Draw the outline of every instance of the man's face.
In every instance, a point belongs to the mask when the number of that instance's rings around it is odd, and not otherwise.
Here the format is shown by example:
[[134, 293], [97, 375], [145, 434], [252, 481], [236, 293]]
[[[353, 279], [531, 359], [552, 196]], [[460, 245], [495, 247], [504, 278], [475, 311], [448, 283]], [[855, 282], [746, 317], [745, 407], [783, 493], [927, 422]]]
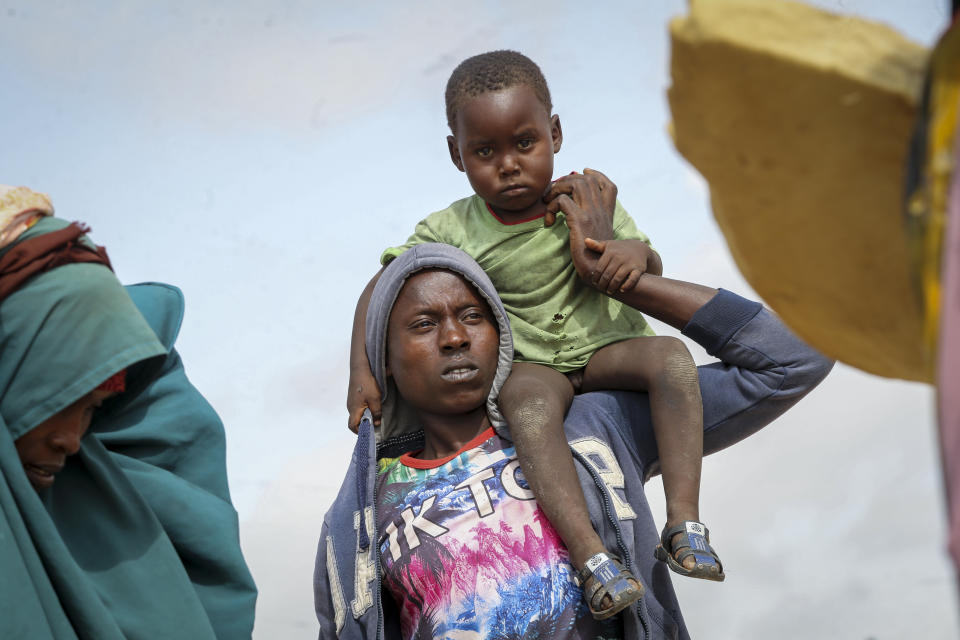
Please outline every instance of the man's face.
[[487, 92], [465, 102], [456, 113], [454, 135], [447, 137], [452, 161], [461, 171], [465, 171], [473, 189], [504, 222], [516, 222], [542, 215], [545, 205], [541, 199], [553, 180], [553, 155], [560, 150], [562, 135], [558, 116], [550, 114], [528, 85], [516, 85], [500, 91]]
[[55, 476], [65, 465], [66, 457], [79, 451], [81, 439], [88, 429], [94, 412], [106, 399], [116, 393], [112, 391], [94, 390], [15, 440], [15, 447], [30, 482], [37, 489], [49, 487], [54, 483]]
[[425, 419], [430, 416], [450, 416], [485, 410], [485, 402], [496, 374], [499, 350], [499, 335], [488, 305], [460, 276], [445, 270], [429, 270], [410, 276], [393, 306], [388, 325], [387, 344], [387, 374], [392, 377], [401, 397]]

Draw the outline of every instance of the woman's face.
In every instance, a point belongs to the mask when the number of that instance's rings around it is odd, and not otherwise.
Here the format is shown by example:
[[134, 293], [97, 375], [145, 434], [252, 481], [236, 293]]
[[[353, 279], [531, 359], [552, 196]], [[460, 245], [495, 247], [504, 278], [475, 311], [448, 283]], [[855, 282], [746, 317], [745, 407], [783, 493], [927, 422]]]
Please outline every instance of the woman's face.
[[457, 415], [484, 409], [486, 400], [496, 375], [499, 350], [499, 335], [488, 305], [462, 277], [446, 270], [429, 270], [412, 275], [404, 285], [393, 307], [388, 324], [387, 345], [387, 375], [392, 377], [400, 394], [421, 416]]
[[116, 392], [97, 389], [89, 393], [18, 438], [15, 442], [16, 449], [30, 482], [38, 489], [49, 487], [54, 483], [55, 475], [64, 467], [67, 456], [77, 453], [80, 447], [80, 441], [90, 425], [94, 410]]

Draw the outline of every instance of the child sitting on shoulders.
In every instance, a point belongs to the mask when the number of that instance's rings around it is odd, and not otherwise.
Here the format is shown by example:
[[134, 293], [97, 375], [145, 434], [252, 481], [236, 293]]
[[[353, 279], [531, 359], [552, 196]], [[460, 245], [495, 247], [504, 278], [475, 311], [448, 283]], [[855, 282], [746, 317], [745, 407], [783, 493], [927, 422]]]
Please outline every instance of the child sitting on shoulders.
[[[603, 389], [646, 391], [649, 395], [668, 513], [657, 556], [682, 575], [723, 581], [721, 562], [709, 544], [708, 531], [698, 520], [703, 421], [697, 370], [688, 350], [678, 338], [655, 336], [640, 312], [618, 301], [615, 296], [631, 290], [645, 273], [662, 274], [662, 261], [616, 199], [616, 186], [601, 173], [589, 170], [553, 181], [553, 156], [560, 150], [563, 137], [559, 117], [554, 114], [547, 84], [537, 64], [515, 51], [495, 51], [468, 58], [453, 71], [446, 88], [449, 151], [453, 164], [466, 175], [475, 194], [423, 219], [405, 244], [383, 252], [383, 265], [418, 243], [437, 242], [455, 245], [475, 258], [496, 286], [508, 313], [515, 346], [514, 367], [500, 394], [499, 405], [511, 432], [524, 475], [540, 506], [567, 547], [592, 613], [598, 619], [609, 618], [643, 596], [643, 587], [604, 546], [592, 526], [562, 426], [574, 394]], [[602, 237], [587, 238], [583, 243], [600, 256], [593, 274], [578, 273], [571, 259], [570, 232], [562, 213], [587, 192], [601, 194], [606, 212], [612, 211], [612, 229]], [[363, 333], [367, 306], [376, 276], [358, 302], [351, 352], [351, 379], [348, 394], [351, 428], [358, 424], [364, 407], [379, 416], [381, 398], [366, 357]]]

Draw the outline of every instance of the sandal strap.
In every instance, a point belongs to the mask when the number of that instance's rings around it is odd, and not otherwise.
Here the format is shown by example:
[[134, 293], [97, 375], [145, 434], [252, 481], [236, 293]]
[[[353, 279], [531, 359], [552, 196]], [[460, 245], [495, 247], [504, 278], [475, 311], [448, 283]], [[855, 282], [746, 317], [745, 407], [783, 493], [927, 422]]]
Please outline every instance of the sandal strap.
[[[600, 611], [604, 597], [609, 596], [613, 604], [609, 608], [618, 606], [622, 599], [637, 588], [628, 581], [634, 580], [639, 584], [635, 577], [625, 568], [617, 557], [601, 552], [591, 557], [577, 575], [578, 584], [585, 590], [586, 599], [593, 611]], [[592, 585], [587, 587], [590, 577], [594, 578]]]
[[711, 546], [707, 553], [687, 548], [679, 553], [679, 556], [675, 559], [678, 563], [682, 564], [687, 557], [693, 556], [697, 565], [704, 566], [711, 566], [716, 565], [721, 573], [722, 571], [722, 563], [717, 555], [713, 550]]
[[[670, 528], [665, 527], [661, 534], [661, 544], [667, 549], [674, 551], [685, 546], [690, 547], [688, 534], [693, 534], [701, 536], [709, 543], [709, 530], [703, 523], [696, 521], [685, 521]], [[671, 542], [673, 537], [678, 534], [683, 534], [679, 543], [674, 550]]]
[[590, 577], [596, 577], [598, 582], [602, 584], [616, 577], [619, 572], [623, 570], [619, 560], [616, 556], [612, 556], [604, 552], [596, 554], [588, 559], [584, 567], [578, 572], [577, 578], [581, 587], [587, 582]]
[[[709, 543], [709, 529], [701, 523], [696, 521], [685, 521], [677, 525], [664, 529], [661, 535], [661, 544], [670, 556], [674, 557], [677, 562], [682, 564], [683, 560], [688, 557], [693, 556], [697, 565], [706, 566], [716, 566], [722, 574], [722, 564], [718, 555]], [[679, 534], [676, 545], [671, 540]]]

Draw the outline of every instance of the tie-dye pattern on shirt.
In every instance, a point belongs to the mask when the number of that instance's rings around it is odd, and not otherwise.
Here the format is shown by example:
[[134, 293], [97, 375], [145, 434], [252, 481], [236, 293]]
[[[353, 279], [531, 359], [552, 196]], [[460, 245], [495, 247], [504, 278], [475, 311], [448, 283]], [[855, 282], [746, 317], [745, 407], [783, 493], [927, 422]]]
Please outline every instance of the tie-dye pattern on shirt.
[[385, 586], [399, 606], [404, 639], [495, 640], [520, 639], [605, 640], [621, 637], [618, 619], [600, 622], [593, 620], [573, 579], [574, 572], [562, 541], [537, 505], [519, 467], [514, 448], [490, 429], [450, 460], [433, 468], [413, 468], [405, 458], [381, 460], [378, 482], [378, 531], [383, 532], [379, 544]]

